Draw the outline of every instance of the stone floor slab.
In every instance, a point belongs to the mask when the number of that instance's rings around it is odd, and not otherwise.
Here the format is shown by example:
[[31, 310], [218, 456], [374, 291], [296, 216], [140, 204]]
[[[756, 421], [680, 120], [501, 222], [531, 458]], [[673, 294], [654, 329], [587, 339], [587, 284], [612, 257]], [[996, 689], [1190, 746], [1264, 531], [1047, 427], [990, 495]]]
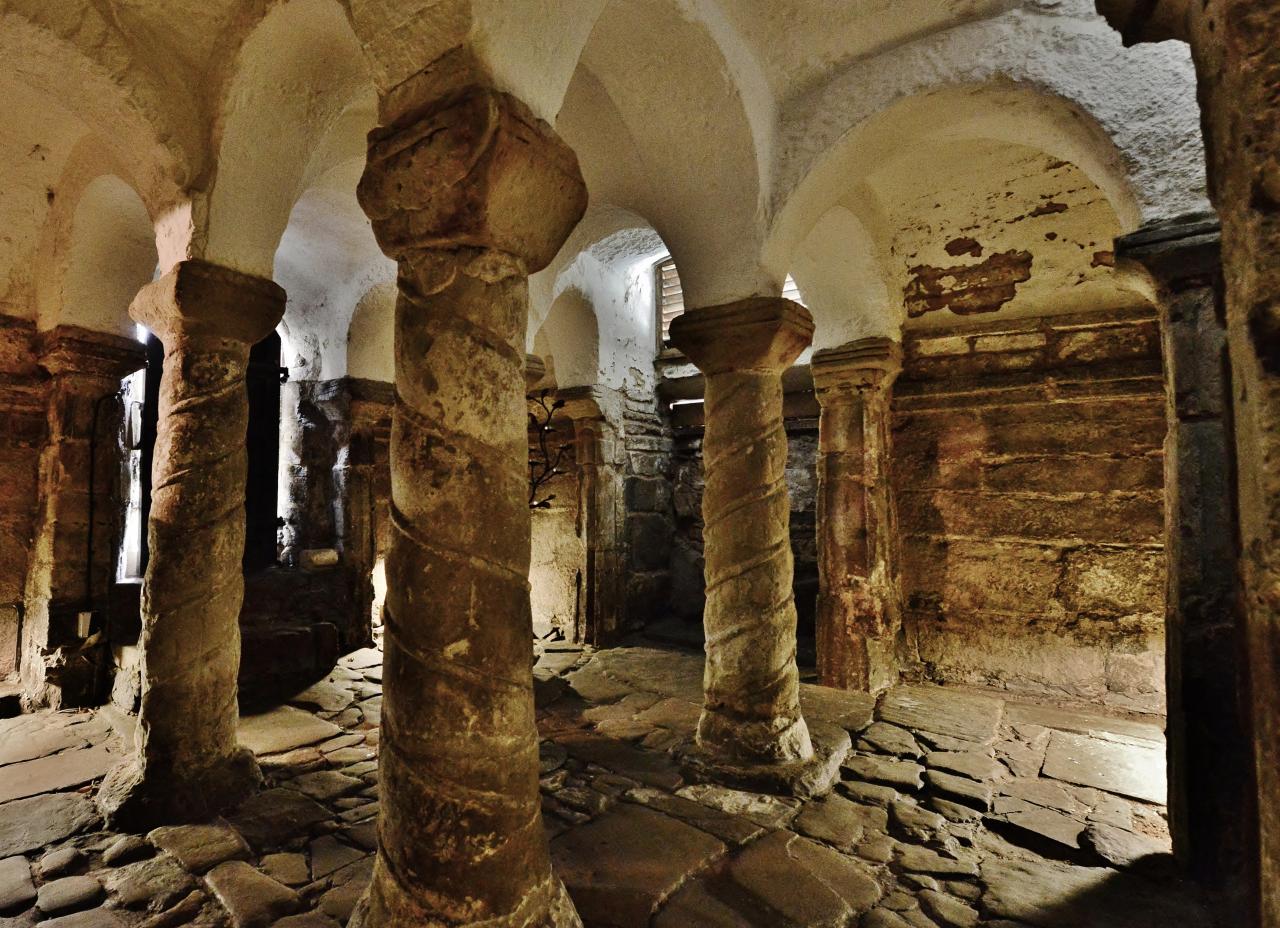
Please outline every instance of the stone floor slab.
[[599, 928], [648, 928], [654, 908], [692, 875], [725, 853], [725, 844], [705, 832], [666, 815], [632, 803], [622, 803], [595, 821], [562, 834], [551, 843], [554, 864], [585, 921]]
[[240, 743], [257, 754], [275, 754], [328, 740], [342, 733], [342, 728], [302, 710], [288, 706], [282, 706], [268, 712], [242, 717], [239, 724], [238, 736]]
[[103, 776], [113, 766], [121, 760], [122, 754], [112, 752], [109, 745], [100, 745], [9, 765], [0, 769], [0, 803], [80, 786]]
[[767, 909], [777, 913], [785, 924], [803, 925], [809, 928], [843, 928], [856, 916], [873, 906], [881, 895], [880, 887], [860, 864], [820, 844], [787, 831], [776, 831], [754, 842], [728, 864], [728, 876]]
[[24, 854], [62, 840], [100, 824], [101, 818], [94, 804], [88, 797], [74, 793], [41, 795], [0, 805], [0, 857]]
[[1167, 800], [1166, 756], [1163, 746], [1135, 741], [1121, 742], [1056, 731], [1051, 736], [1043, 770], [1045, 776], [1163, 805]]
[[0, 860], [0, 915], [6, 915], [26, 908], [35, 900], [37, 893], [32, 879], [30, 864], [24, 856], [13, 856]]
[[147, 835], [147, 840], [154, 846], [173, 855], [190, 873], [201, 874], [226, 860], [247, 858], [250, 854], [250, 849], [239, 833], [226, 825], [197, 825], [167, 826], [155, 829]]
[[301, 906], [301, 900], [296, 892], [261, 873], [244, 861], [227, 861], [214, 868], [205, 879], [209, 887], [228, 912], [235, 928], [267, 928], [277, 920], [293, 913]]
[[943, 687], [923, 686], [902, 686], [885, 693], [877, 712], [877, 718], [914, 731], [930, 732], [973, 743], [982, 744], [990, 743], [995, 739], [1003, 713], [1003, 702], [993, 697]]

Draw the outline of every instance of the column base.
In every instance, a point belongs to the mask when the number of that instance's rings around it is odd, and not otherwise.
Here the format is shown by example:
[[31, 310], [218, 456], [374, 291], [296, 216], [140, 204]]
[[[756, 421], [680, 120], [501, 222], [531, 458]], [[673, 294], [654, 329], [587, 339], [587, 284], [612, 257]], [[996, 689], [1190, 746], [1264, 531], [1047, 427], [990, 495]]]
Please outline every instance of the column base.
[[[554, 874], [526, 895], [517, 909], [503, 916], [477, 921], [456, 921], [442, 917], [442, 913], [426, 912], [395, 883], [383, 866], [379, 855], [371, 885], [361, 897], [347, 923], [348, 928], [432, 928], [436, 926], [454, 928], [583, 928], [583, 923], [562, 881]], [[373, 903], [376, 894], [379, 903]]]
[[98, 791], [97, 803], [108, 825], [116, 830], [143, 831], [159, 825], [206, 821], [240, 804], [261, 786], [262, 776], [252, 752], [243, 748], [200, 771], [183, 770], [180, 776], [171, 770], [160, 771], [155, 765], [145, 766], [135, 759], [124, 762], [108, 772]]
[[710, 745], [692, 744], [681, 751], [682, 773], [691, 781], [721, 785], [735, 788], [808, 799], [819, 797], [829, 792], [840, 779], [841, 764], [852, 749], [851, 736], [840, 727], [818, 724], [809, 726], [809, 736], [812, 743], [812, 755], [805, 759], [770, 762], [752, 762], [726, 758], [723, 750]]

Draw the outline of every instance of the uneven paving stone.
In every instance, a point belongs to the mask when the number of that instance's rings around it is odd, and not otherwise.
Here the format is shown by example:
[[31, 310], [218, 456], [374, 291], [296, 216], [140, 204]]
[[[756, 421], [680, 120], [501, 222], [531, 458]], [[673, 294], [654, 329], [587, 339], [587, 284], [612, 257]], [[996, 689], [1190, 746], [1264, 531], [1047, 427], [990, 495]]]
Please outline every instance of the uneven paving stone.
[[290, 703], [304, 708], [329, 712], [339, 712], [351, 705], [356, 698], [352, 690], [330, 678], [319, 682], [298, 693], [289, 699]]
[[91, 910], [70, 914], [40, 922], [41, 928], [124, 928], [125, 923], [112, 909], [100, 907]]
[[878, 907], [867, 912], [860, 923], [860, 928], [912, 928], [911, 924], [896, 912], [884, 907]]
[[370, 668], [382, 666], [383, 657], [380, 649], [374, 647], [360, 649], [342, 657], [339, 662], [340, 666], [354, 670], [364, 670]]
[[30, 864], [24, 856], [13, 856], [0, 860], [0, 915], [24, 909], [35, 899], [37, 894], [31, 875]]
[[381, 695], [369, 698], [357, 704], [363, 718], [363, 724], [376, 727], [380, 725], [380, 719], [382, 703]]
[[93, 802], [86, 796], [76, 793], [56, 793], [19, 800], [0, 805], [0, 858], [32, 852], [101, 824], [101, 818]]
[[628, 801], [635, 802], [684, 821], [730, 844], [740, 845], [759, 835], [763, 830], [763, 826], [742, 817], [731, 815], [721, 810], [700, 802], [647, 787], [638, 787], [627, 791], [624, 795]]
[[686, 732], [695, 730], [701, 715], [701, 706], [678, 698], [668, 698], [661, 700], [638, 714], [636, 720], [650, 725]]
[[78, 867], [84, 863], [86, 858], [82, 851], [73, 847], [67, 847], [51, 851], [40, 858], [37, 868], [44, 879], [51, 879], [62, 875]]
[[308, 712], [289, 706], [282, 706], [265, 713], [241, 717], [238, 729], [238, 741], [256, 754], [277, 754], [328, 740], [342, 733], [342, 729], [330, 722], [320, 719]]
[[324, 770], [304, 774], [282, 783], [283, 788], [296, 790], [313, 799], [321, 801], [327, 801], [348, 795], [363, 788], [365, 784], [359, 779], [334, 771]]
[[977, 876], [979, 872], [977, 861], [967, 854], [959, 857], [951, 857], [926, 848], [908, 844], [901, 844], [896, 848], [895, 860], [901, 869], [911, 873], [945, 877], [960, 876]]
[[227, 861], [214, 868], [205, 878], [208, 886], [229, 913], [236, 928], [266, 928], [278, 919], [294, 912], [301, 906], [301, 900], [296, 892], [256, 870], [245, 861]]
[[853, 755], [846, 758], [842, 765], [842, 772], [846, 780], [852, 778], [883, 785], [910, 792], [921, 788], [924, 769], [920, 764], [906, 760], [896, 760], [874, 755]]
[[1171, 925], [1196, 926], [1210, 924], [1204, 912], [1175, 887], [1153, 883], [1106, 868], [1083, 867], [1057, 862], [992, 856], [983, 861], [981, 879], [985, 888], [981, 905], [987, 917], [1011, 919], [1041, 928], [1167, 928]]
[[1005, 722], [1016, 730], [1022, 731], [1029, 726], [1087, 735], [1128, 738], [1163, 746], [1165, 739], [1163, 729], [1152, 723], [1092, 714], [1074, 709], [1065, 709], [1049, 706], [1011, 702], [1006, 705]]
[[941, 687], [921, 686], [902, 686], [891, 690], [885, 694], [877, 711], [877, 718], [911, 730], [933, 733], [980, 744], [990, 743], [995, 739], [1003, 712], [1003, 702], [995, 698]]
[[995, 753], [1016, 777], [1036, 777], [1040, 774], [1048, 744], [1049, 730], [1044, 730], [1043, 737], [1032, 743], [1014, 740], [998, 741], [995, 745]]
[[113, 766], [121, 760], [121, 755], [114, 753], [105, 744], [0, 767], [0, 803], [80, 786], [100, 778]]
[[927, 799], [927, 804], [930, 809], [940, 814], [950, 822], [960, 824], [976, 824], [982, 821], [983, 813], [969, 805], [965, 805], [937, 796], [932, 796]]
[[679, 889], [662, 907], [653, 921], [653, 928], [754, 928], [762, 928], [769, 923], [761, 921], [752, 921], [709, 891], [702, 881], [694, 880]]
[[561, 746], [554, 741], [544, 740], [539, 743], [539, 771], [540, 775], [551, 773], [561, 768], [567, 759], [569, 753]]
[[990, 782], [1004, 778], [1008, 772], [1002, 764], [987, 754], [969, 751], [960, 752], [948, 751], [933, 751], [926, 754], [924, 762], [931, 769], [964, 776], [977, 781]]
[[127, 908], [149, 908], [154, 911], [166, 908], [191, 891], [195, 884], [193, 877], [183, 869], [175, 859], [166, 854], [159, 854], [149, 859], [108, 871], [103, 876], [103, 882], [106, 889], [118, 905]]
[[944, 928], [974, 928], [979, 922], [979, 913], [970, 906], [946, 894], [930, 890], [924, 890], [918, 896], [921, 907], [936, 923]]
[[945, 844], [949, 838], [946, 819], [938, 813], [923, 808], [909, 801], [896, 801], [890, 805], [887, 816], [890, 830], [895, 834], [913, 842], [926, 843]]
[[1165, 751], [1162, 745], [1136, 741], [1120, 742], [1056, 731], [1051, 736], [1043, 769], [1044, 776], [1164, 805], [1167, 799], [1167, 781]]
[[301, 886], [310, 882], [310, 874], [306, 856], [300, 853], [292, 852], [282, 852], [265, 855], [260, 862], [260, 867], [270, 877], [288, 886], [295, 887]]
[[925, 780], [931, 792], [960, 803], [967, 804], [983, 811], [990, 810], [993, 797], [993, 790], [990, 784], [976, 781], [966, 777], [935, 770], [928, 770], [925, 774]]
[[373, 857], [370, 856], [334, 873], [330, 878], [334, 886], [320, 897], [318, 910], [345, 924], [359, 899], [370, 883], [373, 867]]
[[793, 819], [799, 810], [800, 804], [797, 800], [705, 784], [694, 784], [677, 790], [676, 795], [749, 820], [767, 828], [782, 828]]
[[914, 760], [920, 759], [924, 752], [910, 731], [887, 722], [877, 721], [868, 726], [861, 734], [857, 749], [867, 751], [888, 754]]
[[860, 864], [825, 846], [787, 831], [777, 831], [759, 839], [746, 847], [727, 867], [727, 875], [745, 891], [788, 923], [817, 928], [840, 928], [876, 903], [882, 894], [879, 885]]
[[575, 809], [593, 817], [603, 813], [612, 803], [610, 797], [585, 785], [579, 786], [569, 786], [561, 789], [554, 795], [557, 800], [570, 808]]
[[325, 835], [310, 842], [308, 846], [311, 865], [311, 880], [318, 880], [366, 856], [366, 852], [352, 847], [339, 841], [331, 835]]
[[275, 922], [273, 928], [339, 928], [339, 923], [333, 918], [321, 911], [315, 911], [288, 916]]
[[[872, 722], [876, 699], [869, 694], [853, 691], [802, 683], [800, 687], [800, 699], [803, 716], [810, 723], [824, 724], [839, 727], [853, 734], [861, 732]], [[702, 697], [700, 692], [696, 701], [700, 703]]]
[[54, 726], [49, 728], [24, 731], [19, 735], [0, 737], [0, 766], [41, 758], [58, 752], [86, 746], [87, 742], [73, 728], [66, 726]]
[[602, 817], [558, 837], [550, 844], [555, 868], [569, 890], [585, 922], [613, 928], [647, 928], [654, 909], [689, 876], [725, 853], [725, 844], [704, 832], [676, 819], [632, 803], [621, 803]]
[[807, 803], [792, 824], [795, 830], [809, 837], [832, 845], [846, 852], [860, 842], [868, 825], [868, 813], [877, 812], [887, 819], [883, 810], [860, 805], [837, 795], [832, 795]]
[[115, 866], [150, 855], [153, 850], [141, 836], [135, 835], [124, 835], [112, 842], [103, 852], [103, 862], [110, 866]]
[[44, 884], [39, 888], [36, 906], [41, 912], [51, 916], [66, 914], [84, 909], [96, 904], [103, 895], [103, 887], [97, 879], [91, 876], [82, 875], [64, 877]]
[[887, 863], [893, 859], [896, 842], [887, 835], [874, 835], [863, 840], [855, 849], [855, 853], [863, 859], [877, 863]]
[[1126, 868], [1145, 858], [1155, 855], [1170, 854], [1172, 850], [1171, 843], [1144, 835], [1140, 835], [1105, 823], [1092, 823], [1086, 828], [1083, 842], [1104, 860], [1117, 867]]
[[329, 813], [313, 800], [294, 790], [279, 788], [260, 793], [246, 801], [228, 820], [252, 846], [259, 851], [280, 846], [308, 831], [311, 827], [329, 818]]
[[153, 830], [147, 836], [147, 840], [154, 846], [173, 855], [190, 873], [201, 874], [227, 860], [248, 858], [250, 851], [248, 845], [238, 832], [225, 825], [208, 824], [204, 825], [165, 826]]
[[192, 924], [206, 904], [208, 897], [202, 889], [194, 889], [173, 905], [163, 911], [152, 916], [142, 922], [140, 928], [174, 928], [174, 926]]
[[585, 763], [592, 763], [650, 786], [675, 791], [684, 781], [674, 760], [668, 755], [639, 749], [633, 745], [586, 732], [576, 732], [559, 739], [559, 743], [566, 748], [569, 755]]
[[1083, 822], [1057, 811], [1033, 805], [1017, 799], [1000, 799], [995, 806], [995, 814], [989, 817], [991, 821], [1000, 821], [1020, 831], [1046, 839], [1071, 849], [1080, 849], [1080, 837], [1085, 827]]
[[885, 786], [866, 783], [856, 780], [846, 780], [837, 785], [836, 789], [842, 794], [857, 802], [885, 807], [901, 798], [895, 789]]

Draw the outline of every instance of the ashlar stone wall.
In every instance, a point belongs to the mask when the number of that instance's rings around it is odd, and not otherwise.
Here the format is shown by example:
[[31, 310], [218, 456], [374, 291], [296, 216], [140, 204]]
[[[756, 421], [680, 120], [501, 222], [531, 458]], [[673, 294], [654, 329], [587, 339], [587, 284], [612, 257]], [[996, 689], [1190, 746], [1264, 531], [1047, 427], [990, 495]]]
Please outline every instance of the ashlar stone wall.
[[902, 535], [906, 672], [914, 678], [995, 686], [1150, 712], [1163, 712], [1164, 662], [1163, 440], [1166, 429], [1158, 324], [1152, 311], [1138, 310], [907, 333], [904, 368], [894, 393], [893, 475]]

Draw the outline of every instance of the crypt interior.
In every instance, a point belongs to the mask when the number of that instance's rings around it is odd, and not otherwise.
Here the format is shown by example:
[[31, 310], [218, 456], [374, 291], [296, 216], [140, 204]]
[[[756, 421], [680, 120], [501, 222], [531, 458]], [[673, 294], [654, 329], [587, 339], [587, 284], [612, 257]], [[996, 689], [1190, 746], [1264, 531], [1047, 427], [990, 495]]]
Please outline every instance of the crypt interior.
[[1280, 928], [1280, 0], [0, 0], [0, 928], [820, 928]]

